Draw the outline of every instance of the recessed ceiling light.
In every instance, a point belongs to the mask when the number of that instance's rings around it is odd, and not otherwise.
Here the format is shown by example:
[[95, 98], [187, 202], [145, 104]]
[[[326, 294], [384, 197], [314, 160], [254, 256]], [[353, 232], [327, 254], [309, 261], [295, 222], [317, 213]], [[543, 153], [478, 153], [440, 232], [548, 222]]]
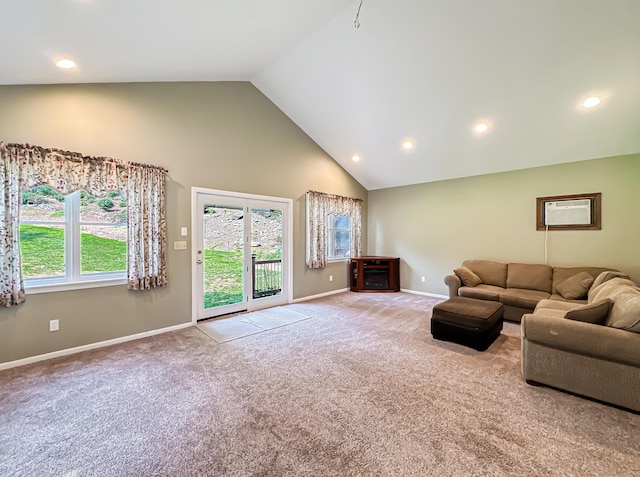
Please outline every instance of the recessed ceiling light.
[[360, 157], [359, 155], [354, 155], [352, 158], [353, 161], [355, 162], [359, 162], [361, 158]]
[[591, 97], [586, 98], [583, 103], [584, 108], [592, 108], [599, 105], [601, 103], [601, 99], [599, 97], [595, 96], [591, 96]]
[[479, 122], [474, 126], [474, 130], [479, 133], [483, 133], [487, 131], [488, 131], [489, 127], [488, 123], [484, 122]]
[[415, 146], [414, 142], [411, 140], [405, 140], [402, 145], [403, 149], [408, 150], [406, 151], [412, 150]]
[[76, 63], [72, 60], [67, 58], [63, 58], [56, 61], [56, 66], [63, 69], [68, 69], [76, 67]]

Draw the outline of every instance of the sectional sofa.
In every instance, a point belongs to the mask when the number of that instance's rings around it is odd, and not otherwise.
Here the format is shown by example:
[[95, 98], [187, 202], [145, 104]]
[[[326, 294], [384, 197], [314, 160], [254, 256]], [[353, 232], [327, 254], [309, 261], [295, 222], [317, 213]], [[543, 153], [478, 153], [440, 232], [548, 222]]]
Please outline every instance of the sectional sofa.
[[529, 384], [543, 384], [640, 412], [640, 287], [621, 272], [599, 267], [553, 267], [537, 264], [506, 263], [478, 260], [468, 260], [444, 279], [451, 297], [461, 296], [504, 303], [505, 318], [514, 321], [521, 321], [521, 361], [522, 375]]
[[[598, 267], [554, 267], [544, 264], [510, 263], [482, 260], [466, 260], [461, 267], [455, 269], [454, 273], [446, 276], [445, 281], [449, 290], [449, 297], [460, 296], [501, 302], [504, 306], [504, 320], [520, 322], [523, 315], [533, 312], [539, 301], [546, 299], [584, 304], [588, 303], [586, 295], [590, 285], [600, 273], [613, 269]], [[578, 274], [588, 274], [588, 278], [582, 280], [570, 290], [568, 285], [565, 289], [561, 284], [567, 280], [572, 279]]]

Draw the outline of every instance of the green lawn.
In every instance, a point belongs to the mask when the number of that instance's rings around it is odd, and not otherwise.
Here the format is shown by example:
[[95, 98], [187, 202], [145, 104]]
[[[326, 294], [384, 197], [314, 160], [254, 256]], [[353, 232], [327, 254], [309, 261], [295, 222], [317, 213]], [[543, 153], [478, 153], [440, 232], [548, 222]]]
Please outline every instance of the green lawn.
[[236, 303], [243, 301], [242, 290], [242, 252], [238, 251], [221, 251], [210, 248], [204, 250], [204, 309]]
[[[59, 228], [21, 224], [20, 229], [20, 243], [22, 255], [22, 264], [24, 277], [29, 278], [63, 276], [65, 272], [64, 265], [64, 231]], [[126, 270], [126, 242], [83, 233], [81, 237], [81, 265], [83, 274], [120, 271]]]
[[[64, 234], [61, 228], [21, 224], [20, 229], [23, 273], [25, 278], [64, 276]], [[205, 258], [204, 281], [204, 307], [208, 308], [242, 302], [242, 252], [222, 251], [207, 248], [204, 254]], [[81, 252], [82, 274], [126, 270], [126, 242], [96, 236], [89, 234], [81, 234]]]

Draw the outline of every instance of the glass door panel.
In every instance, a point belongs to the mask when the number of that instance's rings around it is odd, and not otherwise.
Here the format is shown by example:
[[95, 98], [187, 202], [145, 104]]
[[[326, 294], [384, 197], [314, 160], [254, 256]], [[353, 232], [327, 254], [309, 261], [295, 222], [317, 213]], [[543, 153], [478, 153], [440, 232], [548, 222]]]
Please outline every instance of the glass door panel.
[[252, 298], [256, 300], [283, 294], [283, 210], [268, 208], [251, 208], [251, 219], [252, 287]]
[[244, 270], [245, 256], [245, 234], [244, 207], [206, 202], [201, 205], [202, 231], [202, 248], [198, 250], [201, 262], [203, 278], [202, 309], [205, 315], [213, 316], [233, 312], [245, 308]]
[[290, 261], [292, 232], [289, 217], [291, 205], [289, 199], [275, 200], [240, 194], [198, 191], [194, 196], [193, 221], [194, 230], [193, 253], [194, 263], [193, 276], [193, 304], [195, 319], [201, 320], [231, 313], [287, 303], [291, 298], [291, 265]]

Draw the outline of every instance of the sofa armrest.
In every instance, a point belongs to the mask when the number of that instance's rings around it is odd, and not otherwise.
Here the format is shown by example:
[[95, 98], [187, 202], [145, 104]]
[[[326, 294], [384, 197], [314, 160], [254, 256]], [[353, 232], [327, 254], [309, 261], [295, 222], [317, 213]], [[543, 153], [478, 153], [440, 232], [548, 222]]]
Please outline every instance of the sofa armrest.
[[540, 314], [526, 314], [522, 317], [521, 328], [522, 339], [548, 347], [595, 358], [640, 367], [640, 333], [636, 333], [606, 326], [593, 324]]
[[452, 298], [458, 296], [458, 289], [462, 286], [462, 282], [458, 276], [454, 274], [451, 274], [444, 277], [444, 283], [448, 286], [449, 294], [449, 298]]

